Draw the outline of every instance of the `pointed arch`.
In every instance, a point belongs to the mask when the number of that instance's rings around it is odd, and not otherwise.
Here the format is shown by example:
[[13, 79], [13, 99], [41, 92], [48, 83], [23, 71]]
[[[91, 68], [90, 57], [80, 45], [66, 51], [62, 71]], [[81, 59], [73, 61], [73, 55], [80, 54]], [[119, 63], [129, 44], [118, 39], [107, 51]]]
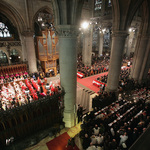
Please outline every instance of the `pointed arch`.
[[112, 14], [113, 26], [113, 30], [115, 30], [114, 27], [117, 29], [119, 28], [120, 18], [120, 11], [119, 4], [118, 0], [113, 0], [111, 1], [112, 5]]
[[60, 8], [59, 1], [60, 0], [52, 0], [52, 3], [54, 15], [54, 19], [55, 25], [59, 25], [61, 21], [60, 9], [59, 6]]
[[36, 18], [37, 18], [39, 13], [45, 10], [46, 11], [50, 14], [52, 14], [52, 20], [53, 18], [54, 20], [54, 16], [53, 13], [54, 14], [52, 9], [50, 7], [46, 6], [42, 7], [34, 14], [34, 16], [32, 20], [32, 26], [34, 30], [34, 22], [36, 22]]
[[26, 28], [26, 24], [22, 16], [21, 15], [13, 6], [6, 2], [2, 1], [0, 1], [0, 12], [6, 16], [12, 23], [17, 29], [19, 34], [21, 32]]
[[130, 26], [134, 16], [136, 12], [139, 8], [143, 2], [143, 0], [136, 0], [136, 2], [131, 1], [130, 7], [133, 7], [131, 8], [130, 9], [130, 10], [128, 14], [129, 18], [128, 16], [128, 19], [126, 23], [126, 27], [129, 27]]
[[141, 5], [143, 1], [144, 0], [125, 0], [127, 1], [121, 0], [112, 0], [112, 12], [113, 26], [113, 30], [127, 30], [127, 29], [130, 25], [137, 10]]

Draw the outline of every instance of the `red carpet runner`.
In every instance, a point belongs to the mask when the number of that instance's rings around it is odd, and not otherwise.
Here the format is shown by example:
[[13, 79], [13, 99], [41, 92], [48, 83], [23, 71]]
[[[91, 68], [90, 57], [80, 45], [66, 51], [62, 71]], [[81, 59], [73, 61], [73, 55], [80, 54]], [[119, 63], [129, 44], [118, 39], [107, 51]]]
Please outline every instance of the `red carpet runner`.
[[104, 72], [104, 73], [99, 74], [84, 78], [81, 79], [77, 77], [77, 82], [85, 86], [95, 92], [96, 92], [96, 93], [100, 90], [97, 86], [93, 85], [93, 80], [98, 78], [99, 77], [103, 76], [108, 74], [108, 72]]
[[65, 133], [64, 133], [61, 135], [55, 138], [47, 143], [46, 143], [49, 150], [79, 150], [76, 145], [74, 149], [73, 148], [69, 146], [66, 148], [67, 142], [68, 144], [68, 139], [70, 139], [70, 137], [67, 133], [66, 131]]

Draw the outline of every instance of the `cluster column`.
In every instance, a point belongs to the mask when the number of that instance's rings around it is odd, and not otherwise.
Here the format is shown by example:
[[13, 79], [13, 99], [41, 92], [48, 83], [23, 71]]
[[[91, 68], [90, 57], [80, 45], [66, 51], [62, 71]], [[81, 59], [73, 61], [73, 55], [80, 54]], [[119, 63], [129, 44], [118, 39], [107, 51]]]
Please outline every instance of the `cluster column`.
[[20, 35], [21, 42], [22, 48], [22, 57], [23, 61], [27, 61], [27, 54], [25, 41], [25, 37], [22, 35]]
[[146, 50], [143, 62], [142, 67], [140, 72], [139, 81], [139, 82], [144, 81], [147, 79], [148, 72], [150, 67], [150, 38], [149, 38]]
[[134, 60], [131, 71], [131, 78], [135, 79], [133, 80], [138, 80], [140, 75], [141, 70], [144, 59], [144, 58], [146, 51], [147, 44], [148, 40], [148, 36], [140, 35], [139, 38], [139, 43], [136, 44], [138, 44], [138, 48], [135, 53], [134, 58]]
[[23, 43], [22, 41], [23, 45], [23, 53], [26, 54], [24, 59], [26, 59], [27, 56], [27, 59], [29, 67], [29, 72], [37, 72], [37, 65], [36, 61], [35, 48], [33, 36], [33, 32], [23, 32], [22, 36], [23, 35], [22, 39]]
[[103, 46], [104, 36], [102, 31], [100, 34], [99, 32], [99, 57], [103, 52]]
[[128, 35], [127, 32], [123, 31], [117, 31], [112, 34], [112, 44], [111, 53], [109, 69], [108, 78], [107, 82], [106, 91], [110, 92], [113, 91], [117, 91], [118, 87], [119, 77], [121, 69], [121, 65], [123, 53], [125, 42], [127, 35]]
[[92, 57], [91, 59], [92, 55], [92, 43], [93, 33], [93, 29], [89, 29], [88, 31], [84, 31], [83, 45], [82, 56], [82, 62], [83, 62], [85, 66], [91, 66], [91, 61]]
[[59, 39], [59, 53], [60, 71], [60, 78], [61, 86], [64, 90], [65, 91], [64, 100], [64, 116], [63, 120], [65, 123], [65, 127], [71, 127], [75, 125], [76, 123], [76, 94], [77, 76], [77, 51], [76, 47], [77, 43], [77, 34], [76, 27], [71, 25], [61, 25], [57, 27]]

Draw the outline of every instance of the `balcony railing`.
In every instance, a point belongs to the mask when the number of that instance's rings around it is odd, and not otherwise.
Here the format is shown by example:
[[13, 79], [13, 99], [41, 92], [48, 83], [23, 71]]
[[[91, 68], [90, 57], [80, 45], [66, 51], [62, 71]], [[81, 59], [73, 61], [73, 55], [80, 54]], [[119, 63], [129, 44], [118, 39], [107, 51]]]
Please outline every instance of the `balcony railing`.
[[21, 41], [0, 41], [0, 47], [13, 46], [21, 46]]

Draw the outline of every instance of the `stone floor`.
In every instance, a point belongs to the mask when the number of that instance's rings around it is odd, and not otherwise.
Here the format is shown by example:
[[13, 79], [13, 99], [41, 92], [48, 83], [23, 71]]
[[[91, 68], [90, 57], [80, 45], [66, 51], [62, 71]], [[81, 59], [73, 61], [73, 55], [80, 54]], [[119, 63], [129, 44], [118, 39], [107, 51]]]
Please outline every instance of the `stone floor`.
[[15, 139], [13, 143], [12, 143], [8, 146], [2, 149], [3, 150], [48, 150], [48, 148], [46, 144], [48, 142], [58, 136], [64, 133], [65, 132], [67, 132], [70, 137], [76, 137], [75, 139], [76, 145], [80, 148], [78, 149], [82, 149], [81, 142], [79, 138], [78, 139], [78, 134], [81, 130], [80, 125], [82, 124], [80, 123], [75, 126], [71, 128], [63, 128], [62, 126], [62, 130], [58, 133], [54, 135], [52, 131], [55, 128], [56, 128], [57, 124], [56, 123], [55, 127], [52, 127], [51, 128], [40, 131], [35, 134], [34, 134], [29, 137], [27, 137], [16, 142]]

